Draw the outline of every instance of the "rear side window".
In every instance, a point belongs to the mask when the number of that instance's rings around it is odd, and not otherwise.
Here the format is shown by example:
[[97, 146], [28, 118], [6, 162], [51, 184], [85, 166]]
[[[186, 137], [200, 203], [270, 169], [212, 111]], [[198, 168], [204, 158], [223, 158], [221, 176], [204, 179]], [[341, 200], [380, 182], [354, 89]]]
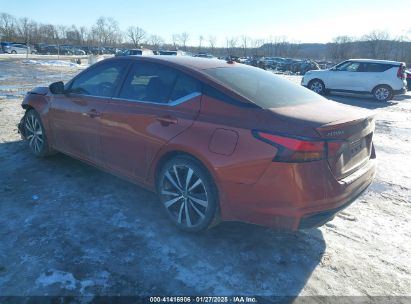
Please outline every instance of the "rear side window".
[[94, 68], [87, 71], [75, 78], [70, 87], [69, 90], [71, 93], [96, 96], [103, 97], [111, 97], [114, 93], [116, 87], [128, 64], [127, 62], [123, 61], [119, 62], [118, 61], [114, 62], [109, 62], [103, 63]]
[[288, 80], [275, 75], [271, 72], [256, 68], [245, 66], [239, 67], [206, 69], [208, 70], [203, 71], [226, 86], [262, 108], [272, 108], [290, 106], [317, 102], [325, 98], [301, 86], [295, 84]]
[[180, 98], [184, 97], [193, 93], [201, 93], [201, 86], [200, 82], [189, 76], [184, 74], [180, 74], [177, 79], [175, 86], [170, 97], [170, 101], [174, 101]]
[[393, 67], [392, 65], [388, 64], [369, 63], [368, 64], [367, 62], [365, 71], [368, 72], [383, 72]]

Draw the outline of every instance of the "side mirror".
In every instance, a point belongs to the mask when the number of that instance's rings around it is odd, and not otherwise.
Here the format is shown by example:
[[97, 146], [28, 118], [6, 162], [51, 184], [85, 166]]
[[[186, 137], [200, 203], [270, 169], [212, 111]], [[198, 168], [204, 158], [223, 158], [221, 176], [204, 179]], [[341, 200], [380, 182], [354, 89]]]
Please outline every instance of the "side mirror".
[[49, 89], [52, 94], [63, 94], [64, 92], [64, 83], [61, 81], [57, 82], [55, 82], [49, 85]]

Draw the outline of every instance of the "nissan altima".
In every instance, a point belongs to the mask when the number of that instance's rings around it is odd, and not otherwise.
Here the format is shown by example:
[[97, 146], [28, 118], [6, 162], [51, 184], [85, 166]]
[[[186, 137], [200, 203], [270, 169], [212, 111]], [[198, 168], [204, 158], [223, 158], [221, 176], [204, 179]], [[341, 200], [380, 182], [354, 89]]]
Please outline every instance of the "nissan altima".
[[27, 94], [22, 104], [26, 112], [19, 125], [19, 129], [35, 156], [44, 157], [58, 151], [94, 165], [157, 193], [162, 206], [172, 222], [184, 231], [198, 232], [223, 221], [242, 221], [284, 230], [296, 230], [320, 226], [333, 218], [336, 213], [349, 205], [370, 185], [376, 171], [373, 138], [375, 119], [370, 113], [328, 100], [309, 90], [267, 71], [230, 61], [179, 56], [127, 56], [107, 59], [89, 67], [65, 84], [58, 82], [46, 87], [37, 87]]

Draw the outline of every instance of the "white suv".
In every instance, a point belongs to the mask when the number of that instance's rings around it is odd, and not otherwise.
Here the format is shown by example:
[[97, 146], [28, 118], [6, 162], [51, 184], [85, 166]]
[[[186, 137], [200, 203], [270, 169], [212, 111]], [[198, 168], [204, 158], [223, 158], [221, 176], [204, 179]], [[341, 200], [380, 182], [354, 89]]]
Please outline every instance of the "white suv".
[[401, 62], [381, 60], [361, 59], [350, 59], [339, 64], [330, 69], [324, 70], [318, 70], [308, 71], [304, 76], [301, 83], [304, 86], [320, 94], [324, 94], [330, 91], [365, 94], [371, 94], [379, 101], [387, 101], [393, 98], [394, 95], [406, 93], [407, 81], [406, 83], [405, 64]]

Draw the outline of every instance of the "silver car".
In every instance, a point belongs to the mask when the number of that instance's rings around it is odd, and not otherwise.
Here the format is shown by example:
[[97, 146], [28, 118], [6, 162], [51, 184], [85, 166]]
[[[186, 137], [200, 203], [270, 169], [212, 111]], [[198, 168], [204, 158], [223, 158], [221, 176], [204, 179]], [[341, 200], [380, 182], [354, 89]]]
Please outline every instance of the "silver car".
[[5, 51], [6, 52], [10, 54], [21, 54], [32, 53], [30, 47], [27, 46], [22, 44], [12, 44], [14, 45], [10, 45], [10, 47], [6, 48]]

